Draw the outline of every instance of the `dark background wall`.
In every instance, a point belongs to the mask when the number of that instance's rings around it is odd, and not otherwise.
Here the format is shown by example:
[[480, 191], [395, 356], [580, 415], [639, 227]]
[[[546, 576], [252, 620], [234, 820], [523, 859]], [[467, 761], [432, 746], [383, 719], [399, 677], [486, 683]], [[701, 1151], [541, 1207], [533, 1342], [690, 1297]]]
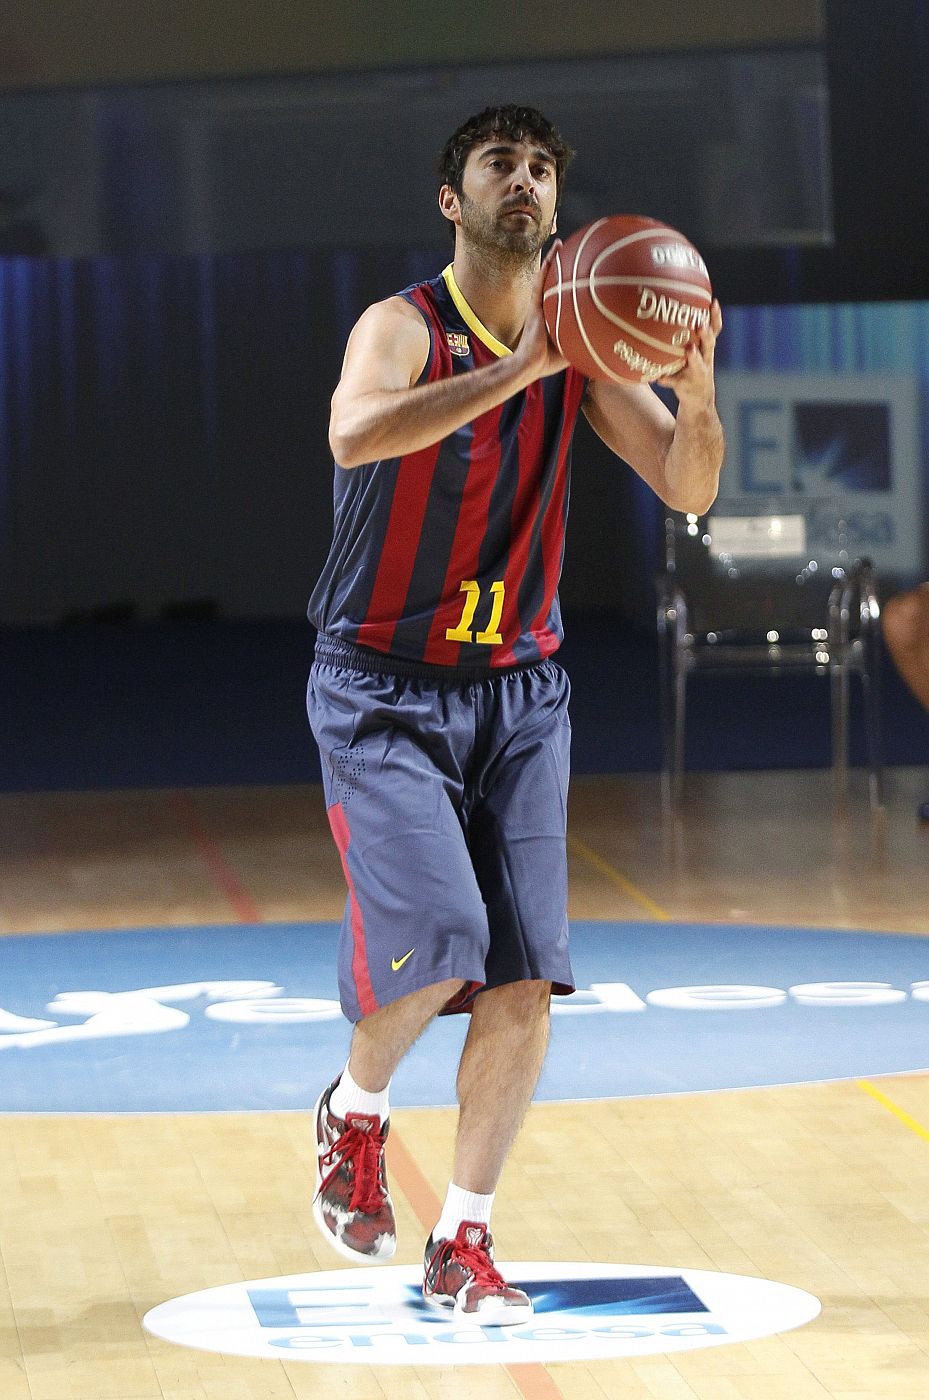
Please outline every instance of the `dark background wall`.
[[[54, 624], [114, 608], [151, 618], [167, 608], [210, 602], [226, 617], [299, 617], [325, 557], [331, 531], [332, 466], [326, 439], [328, 406], [349, 325], [367, 302], [440, 269], [448, 253], [319, 249], [204, 258], [151, 256], [18, 260], [0, 266], [0, 322], [9, 373], [4, 417], [9, 469], [0, 514], [5, 546], [0, 559], [0, 621]], [[568, 607], [609, 607], [650, 589], [653, 509], [650, 493], [607, 452], [583, 423], [576, 438], [573, 532], [564, 593]]]
[[[221, 25], [208, 8], [165, 9], [157, 43], [103, 7], [80, 33], [50, 0], [15, 19], [0, 50], [0, 216], [7, 197], [6, 256], [0, 259], [0, 622], [45, 624], [119, 607], [144, 616], [210, 602], [226, 617], [299, 616], [328, 544], [331, 471], [325, 437], [327, 408], [349, 326], [365, 304], [441, 267], [449, 251], [434, 205], [434, 150], [462, 114], [503, 93], [535, 101], [550, 111], [580, 148], [563, 211], [563, 232], [608, 209], [635, 207], [684, 226], [705, 251], [723, 304], [929, 296], [925, 235], [929, 213], [923, 154], [929, 147], [929, 21], [924, 0], [837, 0], [766, 7], [744, 4], [583, 7], [568, 36], [550, 4], [523, 5], [463, 28], [406, 7], [379, 6], [376, 28], [263, 13], [246, 47], [243, 13], [232, 6]], [[647, 628], [658, 520], [654, 503], [582, 425], [578, 435], [564, 601], [568, 609], [603, 608]], [[467, 65], [453, 60], [452, 38], [464, 34]], [[93, 35], [110, 22], [106, 44]]]
[[660, 5], [589, 0], [567, 13], [561, 0], [514, 0], [506, 6], [447, 4], [440, 0], [358, 0], [337, 10], [319, 0], [279, 0], [260, 6], [244, 0], [167, 0], [128, 9], [121, 0], [99, 0], [91, 7], [46, 0], [30, 0], [29, 5], [6, 7], [0, 32], [0, 86], [9, 89], [154, 81], [265, 73], [273, 74], [446, 63], [460, 65], [527, 57], [808, 42], [822, 36], [822, 0], [781, 0], [767, 7], [750, 0], [664, 0]]

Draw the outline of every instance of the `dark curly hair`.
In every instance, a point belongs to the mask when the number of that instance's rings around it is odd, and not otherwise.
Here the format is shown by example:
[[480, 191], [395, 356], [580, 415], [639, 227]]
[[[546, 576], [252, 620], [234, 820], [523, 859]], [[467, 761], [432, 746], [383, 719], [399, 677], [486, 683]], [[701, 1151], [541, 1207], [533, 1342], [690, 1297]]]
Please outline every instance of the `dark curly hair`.
[[535, 142], [553, 157], [556, 168], [556, 208], [561, 200], [564, 176], [574, 152], [547, 118], [534, 107], [508, 104], [488, 107], [465, 121], [450, 137], [442, 150], [439, 168], [442, 181], [461, 196], [464, 170], [468, 155], [473, 148], [498, 135], [514, 142]]

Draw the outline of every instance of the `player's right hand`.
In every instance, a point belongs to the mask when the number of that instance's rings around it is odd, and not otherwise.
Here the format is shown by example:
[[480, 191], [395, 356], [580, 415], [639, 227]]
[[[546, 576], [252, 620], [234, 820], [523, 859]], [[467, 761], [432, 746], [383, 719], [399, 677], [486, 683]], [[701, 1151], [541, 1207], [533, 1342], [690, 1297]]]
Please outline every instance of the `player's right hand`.
[[555, 240], [542, 262], [534, 280], [531, 301], [521, 336], [514, 354], [514, 360], [518, 361], [528, 376], [528, 382], [562, 371], [568, 366], [568, 362], [559, 352], [550, 338], [542, 310], [542, 300], [548, 269], [556, 253], [562, 245], [561, 240]]

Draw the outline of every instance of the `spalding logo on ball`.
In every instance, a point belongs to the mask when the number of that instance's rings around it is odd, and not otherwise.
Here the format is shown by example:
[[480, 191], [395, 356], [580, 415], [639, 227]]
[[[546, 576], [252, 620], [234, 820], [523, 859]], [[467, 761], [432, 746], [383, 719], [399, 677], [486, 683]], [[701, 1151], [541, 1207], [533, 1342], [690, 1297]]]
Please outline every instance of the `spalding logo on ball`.
[[695, 331], [709, 322], [713, 294], [704, 259], [684, 235], [658, 221], [638, 216], [613, 216], [594, 221], [574, 233], [558, 251], [548, 271], [542, 305], [550, 336], [563, 356], [590, 378], [648, 383], [675, 373], [685, 362], [683, 352]]

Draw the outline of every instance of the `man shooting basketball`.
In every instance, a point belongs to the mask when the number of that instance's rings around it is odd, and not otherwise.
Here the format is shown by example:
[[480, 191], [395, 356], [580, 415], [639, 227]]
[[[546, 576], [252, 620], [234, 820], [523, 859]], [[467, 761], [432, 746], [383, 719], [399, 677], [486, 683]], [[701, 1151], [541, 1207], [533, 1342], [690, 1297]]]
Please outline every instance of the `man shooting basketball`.
[[339, 952], [340, 999], [354, 1027], [349, 1063], [317, 1103], [318, 1188], [313, 1213], [331, 1245], [353, 1259], [384, 1260], [395, 1252], [395, 1224], [384, 1168], [391, 1077], [407, 1050], [437, 1013], [470, 1011], [470, 1023], [458, 1071], [459, 1115], [452, 1184], [425, 1252], [424, 1298], [482, 1325], [521, 1323], [532, 1313], [529, 1297], [506, 1283], [494, 1264], [489, 1222], [497, 1182], [536, 1085], [548, 1039], [550, 995], [573, 991], [567, 932], [566, 806], [569, 752], [568, 679], [553, 658], [562, 636], [557, 590], [562, 558], [572, 431], [581, 409], [601, 438], [673, 508], [704, 513], [716, 496], [724, 442], [714, 403], [713, 350], [722, 323], [717, 303], [671, 382], [679, 401], [676, 419], [647, 385], [588, 382], [553, 348], [541, 313], [541, 250], [554, 229], [570, 151], [551, 124], [535, 109], [509, 106], [486, 110], [461, 126], [444, 147], [439, 206], [455, 232], [454, 260], [443, 274], [369, 307], [352, 330], [331, 411], [330, 442], [335, 460], [335, 539], [309, 608], [319, 633], [308, 693], [309, 718], [322, 755], [326, 806], [349, 888]]

